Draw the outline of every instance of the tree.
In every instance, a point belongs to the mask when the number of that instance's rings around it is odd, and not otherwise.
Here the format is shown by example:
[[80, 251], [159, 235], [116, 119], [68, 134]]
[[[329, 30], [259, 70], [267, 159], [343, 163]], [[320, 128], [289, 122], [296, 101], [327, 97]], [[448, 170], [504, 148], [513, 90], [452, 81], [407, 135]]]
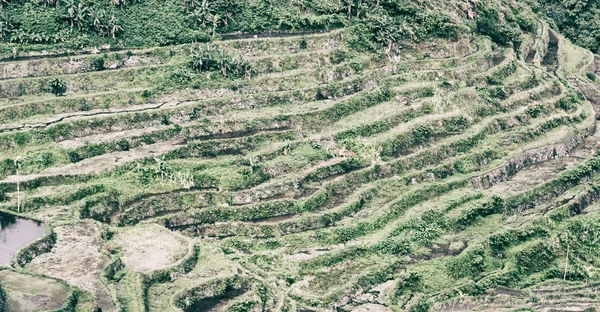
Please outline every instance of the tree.
[[64, 95], [65, 92], [66, 94], [67, 88], [66, 84], [62, 79], [58, 78], [55, 78], [50, 81], [51, 92], [55, 95], [60, 96]]
[[199, 72], [217, 69], [219, 67], [215, 58], [218, 54], [218, 50], [208, 43], [204, 45], [196, 45], [191, 47], [190, 55], [192, 59], [191, 66], [195, 71]]
[[9, 38], [10, 31], [12, 27], [12, 23], [11, 25], [10, 22], [4, 20], [0, 20], [0, 41], [4, 41]]
[[77, 25], [78, 30], [81, 30], [88, 20], [90, 13], [89, 8], [82, 2], [77, 3], [72, 0], [67, 4], [67, 11], [63, 18], [67, 20], [70, 24], [71, 28]]
[[111, 36], [114, 40], [115, 39], [117, 35], [123, 31], [123, 29], [119, 24], [119, 22], [115, 15], [111, 15], [111, 16], [108, 20], [106, 26], [106, 34]]
[[210, 9], [209, 4], [207, 0], [197, 1], [198, 0], [193, 0], [190, 6], [191, 10], [191, 15], [194, 20], [196, 24], [202, 27], [205, 27], [209, 17], [212, 15]]

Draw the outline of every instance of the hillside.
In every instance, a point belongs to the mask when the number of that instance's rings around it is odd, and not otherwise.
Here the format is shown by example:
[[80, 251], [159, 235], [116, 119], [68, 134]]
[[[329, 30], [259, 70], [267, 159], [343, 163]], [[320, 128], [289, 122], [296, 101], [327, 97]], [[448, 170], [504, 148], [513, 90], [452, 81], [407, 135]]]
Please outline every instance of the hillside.
[[428, 1], [111, 1], [80, 2], [0, 0], [0, 211], [15, 215], [10, 219], [0, 214], [2, 229], [19, 224], [15, 216], [43, 222], [45, 234], [12, 255], [11, 264], [0, 263], [0, 311], [597, 311], [600, 285], [600, 157], [596, 122], [600, 109], [597, 56], [567, 39], [578, 40], [540, 7], [554, 3], [432, 0]]

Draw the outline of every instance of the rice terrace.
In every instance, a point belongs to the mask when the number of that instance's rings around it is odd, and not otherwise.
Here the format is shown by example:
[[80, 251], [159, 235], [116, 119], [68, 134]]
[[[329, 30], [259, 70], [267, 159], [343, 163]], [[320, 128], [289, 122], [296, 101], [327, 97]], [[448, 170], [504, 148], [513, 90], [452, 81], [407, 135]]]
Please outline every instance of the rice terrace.
[[596, 125], [600, 114], [600, 32], [592, 22], [600, 17], [600, 2], [577, 0], [420, 0], [0, 0], [0, 312], [51, 311], [457, 311], [600, 311], [600, 132]]

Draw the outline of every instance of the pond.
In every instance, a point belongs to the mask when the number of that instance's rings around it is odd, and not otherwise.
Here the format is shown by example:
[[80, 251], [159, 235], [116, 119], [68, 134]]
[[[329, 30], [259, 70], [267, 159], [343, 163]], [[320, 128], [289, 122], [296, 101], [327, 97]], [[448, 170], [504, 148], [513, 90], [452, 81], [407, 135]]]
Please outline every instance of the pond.
[[0, 212], [0, 265], [10, 265], [12, 255], [13, 255], [21, 248], [34, 241], [45, 234], [46, 228], [42, 222], [32, 220], [18, 217], [7, 213]]

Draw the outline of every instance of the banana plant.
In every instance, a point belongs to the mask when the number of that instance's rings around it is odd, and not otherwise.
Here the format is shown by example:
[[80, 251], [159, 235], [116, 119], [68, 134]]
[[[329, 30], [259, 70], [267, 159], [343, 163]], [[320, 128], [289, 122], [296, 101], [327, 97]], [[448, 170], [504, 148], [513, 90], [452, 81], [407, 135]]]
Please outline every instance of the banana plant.
[[8, 39], [12, 25], [5, 21], [0, 20], [0, 41], [4, 41], [7, 39]]
[[193, 9], [191, 11], [191, 15], [194, 20], [196, 24], [202, 27], [206, 27], [208, 21], [212, 14], [211, 15], [211, 10], [209, 6], [209, 2], [206, 0], [198, 1], [194, 0], [192, 5]]
[[118, 34], [123, 31], [123, 30], [122, 26], [118, 25], [119, 21], [115, 16], [116, 15], [111, 15], [111, 16], [106, 23], [106, 34], [110, 35], [114, 40]]
[[101, 31], [105, 26], [103, 21], [106, 14], [106, 11], [102, 9], [98, 10], [94, 10], [90, 12], [90, 16], [91, 26], [94, 30]]
[[72, 0], [67, 3], [67, 11], [63, 18], [70, 22], [70, 28], [77, 26], [78, 30], [81, 30], [87, 21], [89, 17], [90, 11], [88, 7], [82, 2], [76, 2]]
[[231, 67], [229, 56], [225, 50], [219, 47], [218, 52], [218, 66], [222, 75], [226, 78], [228, 72]]
[[111, 3], [118, 6], [123, 10], [123, 8], [128, 2], [128, 0], [111, 0]]

